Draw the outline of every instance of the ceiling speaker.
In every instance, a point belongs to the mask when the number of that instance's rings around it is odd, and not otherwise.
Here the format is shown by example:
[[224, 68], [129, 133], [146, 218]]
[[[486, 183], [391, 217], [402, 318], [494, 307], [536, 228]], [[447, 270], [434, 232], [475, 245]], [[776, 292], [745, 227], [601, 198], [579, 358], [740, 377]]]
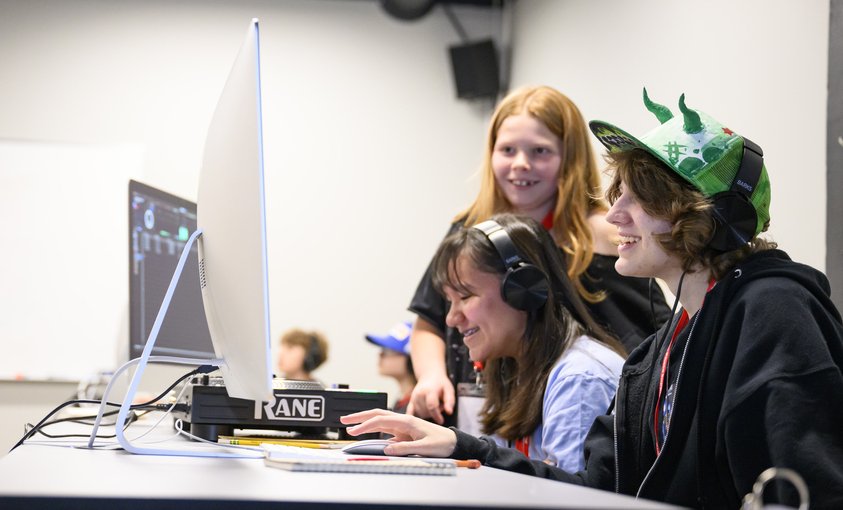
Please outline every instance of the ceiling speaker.
[[385, 11], [395, 17], [404, 20], [415, 20], [420, 18], [427, 14], [433, 7], [437, 0], [380, 0], [380, 4]]

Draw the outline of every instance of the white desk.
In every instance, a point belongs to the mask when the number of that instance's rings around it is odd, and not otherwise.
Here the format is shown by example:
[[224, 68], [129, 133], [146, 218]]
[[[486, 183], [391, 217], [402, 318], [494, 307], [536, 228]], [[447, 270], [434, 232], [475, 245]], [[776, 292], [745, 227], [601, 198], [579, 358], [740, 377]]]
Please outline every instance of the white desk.
[[[260, 459], [225, 459], [134, 455], [120, 450], [90, 450], [37, 445], [23, 445], [0, 459], [0, 508], [156, 508], [202, 509], [233, 508], [282, 508], [305, 509], [328, 508], [372, 508], [386, 509], [403, 507], [470, 508], [657, 509], [676, 508], [665, 505], [486, 467], [477, 469], [459, 468], [457, 476], [389, 475], [291, 472], [265, 466]], [[173, 430], [166, 425], [162, 431], [168, 434]]]

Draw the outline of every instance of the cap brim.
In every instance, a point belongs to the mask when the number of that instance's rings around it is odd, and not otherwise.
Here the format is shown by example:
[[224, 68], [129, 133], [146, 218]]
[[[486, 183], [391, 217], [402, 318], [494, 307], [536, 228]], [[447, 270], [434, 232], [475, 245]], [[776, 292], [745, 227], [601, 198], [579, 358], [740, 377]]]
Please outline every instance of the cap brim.
[[636, 149], [642, 149], [655, 156], [671, 168], [674, 166], [665, 159], [664, 155], [659, 152], [652, 149], [643, 142], [634, 136], [618, 127], [600, 120], [591, 120], [588, 125], [595, 137], [612, 153], [624, 152]]
[[369, 335], [364, 336], [368, 341], [373, 343], [381, 347], [387, 348], [399, 352], [403, 354], [404, 353], [402, 344], [395, 339], [390, 336], [380, 337], [382, 336]]

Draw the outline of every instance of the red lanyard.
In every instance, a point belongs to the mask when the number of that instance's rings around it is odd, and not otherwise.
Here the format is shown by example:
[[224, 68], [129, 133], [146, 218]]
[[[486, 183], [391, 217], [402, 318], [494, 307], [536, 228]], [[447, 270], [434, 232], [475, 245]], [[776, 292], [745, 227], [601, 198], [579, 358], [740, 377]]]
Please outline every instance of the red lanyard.
[[658, 419], [660, 412], [661, 397], [663, 389], [666, 370], [669, 363], [669, 359], [674, 342], [678, 335], [687, 324], [689, 320], [687, 312], [683, 310], [682, 314], [672, 337], [672, 339], [664, 356], [662, 365], [659, 385], [659, 389], [655, 412], [654, 423], [656, 438], [656, 447], [657, 455], [660, 455], [660, 448], [658, 438]]
[[522, 453], [529, 458], [529, 454], [530, 436], [523, 437], [525, 438], [516, 439], [516, 449]]
[[553, 215], [554, 211], [555, 210], [551, 209], [546, 216], [542, 221], [541, 223], [549, 232], [552, 228], [554, 223], [554, 219]]
[[[658, 424], [660, 411], [661, 397], [665, 380], [666, 371], [669, 364], [669, 360], [673, 345], [679, 333], [682, 331], [689, 321], [689, 316], [683, 308], [683, 311], [666, 352], [662, 363], [659, 386], [658, 396], [655, 407], [654, 426], [654, 431], [656, 438], [656, 442], [655, 440], [657, 456], [660, 455], [660, 448], [658, 438], [659, 431]], [[716, 281], [711, 279], [706, 292], [707, 294], [715, 285]]]

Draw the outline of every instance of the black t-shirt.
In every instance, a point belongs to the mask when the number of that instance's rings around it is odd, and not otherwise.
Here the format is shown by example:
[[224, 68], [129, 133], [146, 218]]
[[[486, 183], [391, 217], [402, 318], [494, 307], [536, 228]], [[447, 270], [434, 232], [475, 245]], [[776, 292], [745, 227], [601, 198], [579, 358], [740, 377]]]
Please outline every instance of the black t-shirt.
[[[654, 284], [652, 297], [656, 321], [655, 327], [650, 307], [649, 279], [621, 276], [615, 269], [614, 264], [618, 257], [595, 254], [585, 273], [580, 277], [584, 287], [590, 292], [605, 291], [606, 298], [597, 304], [583, 301], [595, 321], [619, 339], [629, 353], [668, 320], [670, 311], [660, 287]], [[446, 371], [452, 383], [469, 382], [473, 367], [461, 335], [457, 329], [447, 327], [445, 320], [449, 309], [449, 303], [434, 289], [432, 281], [432, 269], [429, 264], [408, 309], [439, 329], [446, 343]], [[451, 235], [459, 229], [462, 223], [458, 222], [452, 225], [447, 235]]]

